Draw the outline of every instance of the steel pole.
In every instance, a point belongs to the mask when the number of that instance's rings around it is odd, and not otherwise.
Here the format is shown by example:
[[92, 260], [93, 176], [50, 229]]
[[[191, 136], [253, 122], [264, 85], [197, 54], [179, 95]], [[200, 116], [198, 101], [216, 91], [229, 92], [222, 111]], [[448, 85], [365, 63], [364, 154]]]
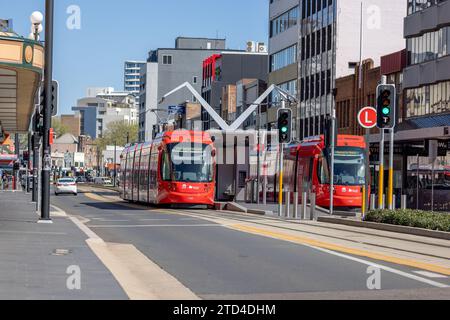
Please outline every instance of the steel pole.
[[50, 184], [51, 162], [51, 149], [49, 136], [51, 125], [52, 103], [52, 96], [53, 52], [53, 30], [54, 0], [46, 0], [45, 5], [45, 62], [44, 79], [45, 101], [43, 113], [43, 125], [44, 129], [43, 136], [42, 175], [42, 186], [41, 221], [46, 222], [51, 221], [50, 214]]
[[115, 140], [114, 147], [114, 167], [113, 165], [114, 169], [114, 187], [116, 187], [117, 177], [117, 169], [116, 164], [117, 156], [116, 158], [117, 148], [117, 143]]
[[384, 129], [381, 129], [380, 153], [379, 156], [380, 163], [379, 168], [379, 173], [378, 194], [378, 208], [380, 209], [384, 209], [384, 203], [383, 199], [384, 193], [384, 151], [385, 137], [385, 133]]
[[336, 145], [335, 136], [336, 132], [334, 131], [336, 130], [335, 123], [336, 114], [336, 110], [333, 105], [332, 108], [331, 133], [331, 153], [330, 174], [330, 215], [333, 215], [334, 211], [334, 185], [335, 159], [335, 143]]
[[388, 207], [390, 210], [394, 210], [394, 200], [393, 196], [394, 190], [394, 128], [393, 128], [391, 129], [390, 130], [390, 145], [389, 166], [389, 176], [388, 197]]
[[[279, 147], [280, 153], [280, 158], [279, 156], [280, 161], [279, 166], [280, 169], [279, 174], [279, 190], [278, 209], [278, 213], [280, 217], [283, 215], [283, 185], [284, 165], [284, 145], [280, 143]], [[281, 100], [281, 108], [284, 109], [286, 108], [286, 104], [285, 100]]]
[[260, 188], [261, 170], [260, 165], [261, 167], [261, 137], [260, 133], [261, 129], [261, 105], [258, 105], [258, 120], [257, 141], [257, 204], [260, 204], [260, 194], [259, 196]]

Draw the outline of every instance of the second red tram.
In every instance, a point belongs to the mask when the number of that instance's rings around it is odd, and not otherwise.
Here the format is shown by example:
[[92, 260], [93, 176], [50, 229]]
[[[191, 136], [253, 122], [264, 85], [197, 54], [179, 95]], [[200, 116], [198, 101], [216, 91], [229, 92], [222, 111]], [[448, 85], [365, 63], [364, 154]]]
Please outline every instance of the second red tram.
[[[331, 150], [325, 147], [324, 136], [308, 138], [299, 144], [289, 146], [284, 152], [284, 165], [285, 169], [284, 174], [284, 181], [287, 191], [298, 192], [300, 196], [305, 192], [311, 191], [316, 193], [316, 204], [327, 209], [330, 205], [330, 174]], [[366, 180], [366, 154], [365, 152], [366, 144], [363, 137], [346, 135], [339, 135], [335, 152], [335, 164], [334, 181], [335, 185], [334, 198], [334, 206], [339, 209], [346, 210], [361, 208], [363, 199], [363, 190]]]
[[215, 194], [215, 153], [214, 144], [208, 133], [195, 131], [173, 131], [160, 134], [152, 142], [133, 145], [126, 148], [121, 156], [122, 180], [122, 196], [123, 200], [159, 205], [186, 205], [193, 206], [200, 205], [213, 206]]

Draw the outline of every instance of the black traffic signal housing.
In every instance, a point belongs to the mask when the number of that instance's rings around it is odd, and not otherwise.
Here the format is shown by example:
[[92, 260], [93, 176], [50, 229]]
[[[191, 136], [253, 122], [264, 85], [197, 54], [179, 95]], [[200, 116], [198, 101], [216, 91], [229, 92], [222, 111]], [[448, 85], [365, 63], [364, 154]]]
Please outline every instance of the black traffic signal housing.
[[396, 115], [396, 87], [393, 85], [379, 85], [377, 89], [377, 127], [381, 129], [391, 129], [395, 127], [397, 122]]
[[292, 122], [293, 119], [292, 114], [292, 110], [290, 109], [279, 109], [278, 112], [278, 121], [279, 143], [282, 144], [290, 144], [292, 141], [292, 127], [293, 129]]

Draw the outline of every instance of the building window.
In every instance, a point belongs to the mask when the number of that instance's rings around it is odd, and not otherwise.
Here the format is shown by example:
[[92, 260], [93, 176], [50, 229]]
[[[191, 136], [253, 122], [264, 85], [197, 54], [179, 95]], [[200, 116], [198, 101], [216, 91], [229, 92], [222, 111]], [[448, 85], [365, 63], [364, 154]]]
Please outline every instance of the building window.
[[408, 61], [409, 65], [417, 64], [433, 60], [450, 54], [450, 27], [446, 27], [440, 29], [436, 31], [426, 33], [421, 36], [407, 39]]
[[271, 72], [281, 69], [294, 63], [297, 61], [297, 45], [293, 45], [293, 46], [287, 48], [272, 55], [271, 54], [270, 61], [270, 66]]
[[172, 65], [173, 63], [173, 56], [171, 55], [163, 55], [163, 65]]
[[285, 31], [292, 27], [297, 25], [299, 10], [298, 6], [297, 6], [277, 17], [270, 22], [270, 37], [272, 37], [284, 32]]
[[427, 85], [419, 88], [410, 89], [406, 90], [406, 117], [409, 118], [442, 113], [450, 111], [450, 81], [447, 81], [431, 85]]

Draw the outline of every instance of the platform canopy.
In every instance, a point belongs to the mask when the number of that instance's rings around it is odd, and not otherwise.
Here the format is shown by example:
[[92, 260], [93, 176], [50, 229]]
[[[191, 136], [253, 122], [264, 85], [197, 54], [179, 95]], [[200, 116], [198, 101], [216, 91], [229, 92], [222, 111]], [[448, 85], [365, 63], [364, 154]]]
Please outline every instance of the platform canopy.
[[35, 97], [42, 77], [44, 65], [44, 48], [40, 42], [35, 41], [21, 37], [12, 32], [4, 32], [0, 31], [0, 130], [9, 133], [24, 133], [29, 130], [31, 118], [34, 111], [35, 101]]

